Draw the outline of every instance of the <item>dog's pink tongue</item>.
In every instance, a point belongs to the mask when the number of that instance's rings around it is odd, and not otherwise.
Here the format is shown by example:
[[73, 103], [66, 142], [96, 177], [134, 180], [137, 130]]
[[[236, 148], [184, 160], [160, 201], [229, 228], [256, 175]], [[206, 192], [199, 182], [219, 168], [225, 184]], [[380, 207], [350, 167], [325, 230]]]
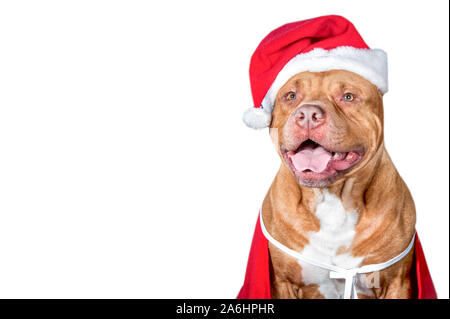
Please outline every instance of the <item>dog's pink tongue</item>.
[[331, 157], [331, 153], [327, 151], [320, 146], [314, 149], [305, 149], [291, 156], [292, 163], [298, 171], [303, 171], [307, 169], [317, 173], [324, 171]]

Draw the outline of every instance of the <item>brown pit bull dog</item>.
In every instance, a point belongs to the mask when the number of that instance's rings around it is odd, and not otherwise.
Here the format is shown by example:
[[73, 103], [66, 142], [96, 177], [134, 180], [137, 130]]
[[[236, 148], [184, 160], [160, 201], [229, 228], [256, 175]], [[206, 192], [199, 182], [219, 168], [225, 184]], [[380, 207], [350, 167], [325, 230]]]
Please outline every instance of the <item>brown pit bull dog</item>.
[[[267, 229], [272, 236], [296, 251], [319, 260], [329, 261], [338, 266], [349, 268], [385, 262], [399, 254], [407, 247], [415, 233], [415, 211], [413, 201], [407, 187], [396, 170], [383, 144], [383, 111], [382, 96], [375, 86], [360, 76], [347, 71], [340, 70], [320, 73], [303, 72], [290, 79], [277, 94], [270, 132], [274, 143], [282, 160], [282, 165], [263, 203], [262, 216]], [[273, 269], [273, 298], [338, 298], [343, 287], [329, 278], [328, 273], [307, 264], [303, 265], [270, 244], [269, 248]], [[409, 277], [412, 259], [412, 250], [406, 257], [390, 267], [380, 272], [379, 286], [372, 289], [358, 287], [358, 298], [408, 298], [411, 290]]]
[[[263, 202], [261, 213], [261, 228], [267, 238], [270, 262], [270, 297], [275, 298], [379, 298], [412, 298], [411, 269], [413, 264], [415, 228], [415, 208], [410, 192], [391, 161], [383, 143], [383, 95], [387, 90], [387, 60], [384, 51], [368, 48], [350, 21], [338, 16], [327, 16], [285, 25], [269, 34], [255, 51], [250, 68], [252, 91], [256, 107], [249, 110], [244, 116], [244, 123], [253, 128], [269, 127], [270, 135], [282, 162], [281, 166]], [[249, 280], [246, 291], [261, 284], [256, 280]], [[365, 267], [378, 270], [369, 272], [359, 271]], [[241, 297], [256, 297], [241, 291]], [[264, 267], [258, 263], [254, 268]]]

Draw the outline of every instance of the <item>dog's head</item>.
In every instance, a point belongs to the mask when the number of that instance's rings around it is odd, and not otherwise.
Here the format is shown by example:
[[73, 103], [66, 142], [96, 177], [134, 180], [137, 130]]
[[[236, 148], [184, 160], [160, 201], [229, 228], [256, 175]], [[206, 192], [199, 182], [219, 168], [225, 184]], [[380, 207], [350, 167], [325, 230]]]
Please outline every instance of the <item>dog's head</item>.
[[303, 72], [294, 76], [278, 91], [274, 106], [270, 128], [271, 135], [283, 163], [288, 166], [301, 185], [312, 187], [325, 187], [340, 179], [350, 175], [355, 174], [373, 158], [382, 144], [383, 138], [383, 116], [382, 95], [375, 85], [359, 75], [345, 70], [334, 70], [320, 73]]

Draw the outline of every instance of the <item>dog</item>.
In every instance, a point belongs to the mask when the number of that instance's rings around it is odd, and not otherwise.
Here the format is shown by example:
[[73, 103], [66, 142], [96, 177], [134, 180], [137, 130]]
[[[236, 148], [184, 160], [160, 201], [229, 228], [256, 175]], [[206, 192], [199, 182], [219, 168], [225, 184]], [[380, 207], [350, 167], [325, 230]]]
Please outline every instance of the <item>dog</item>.
[[[250, 67], [250, 76], [255, 107], [249, 109], [244, 115], [244, 123], [253, 128], [268, 127], [271, 139], [281, 160], [281, 166], [263, 202], [253, 242], [244, 285], [239, 297], [258, 298], [269, 293], [271, 298], [313, 299], [320, 298], [411, 298], [415, 296], [413, 284], [420, 287], [419, 298], [432, 298], [436, 296], [426, 265], [415, 231], [416, 213], [411, 193], [397, 171], [384, 145], [383, 122], [383, 94], [387, 92], [387, 59], [384, 51], [369, 48], [351, 23], [341, 16], [326, 16], [288, 24], [271, 32], [260, 44], [253, 55]], [[421, 260], [419, 285], [411, 279], [412, 270], [416, 271], [416, 259]], [[270, 275], [270, 288], [252, 273], [264, 273], [265, 268]], [[268, 250], [269, 266], [264, 266]], [[259, 296], [255, 290], [263, 291]]]
[[[342, 70], [319, 73], [302, 72], [289, 80], [278, 92], [273, 113], [273, 122], [269, 129], [273, 142], [282, 161], [281, 167], [263, 202], [262, 215], [268, 231], [295, 250], [318, 260], [331, 261], [337, 266], [348, 268], [384, 262], [401, 253], [414, 237], [416, 216], [412, 196], [394, 166], [383, 144], [383, 109], [382, 96], [374, 85], [357, 74]], [[342, 285], [329, 278], [328, 274], [313, 266], [300, 263], [269, 243], [269, 248], [273, 270], [272, 281], [274, 298], [337, 298], [341, 295]], [[368, 288], [362, 281], [357, 288], [359, 298], [409, 298], [411, 289], [409, 276], [412, 262], [413, 250], [401, 260], [379, 274], [379, 287]]]

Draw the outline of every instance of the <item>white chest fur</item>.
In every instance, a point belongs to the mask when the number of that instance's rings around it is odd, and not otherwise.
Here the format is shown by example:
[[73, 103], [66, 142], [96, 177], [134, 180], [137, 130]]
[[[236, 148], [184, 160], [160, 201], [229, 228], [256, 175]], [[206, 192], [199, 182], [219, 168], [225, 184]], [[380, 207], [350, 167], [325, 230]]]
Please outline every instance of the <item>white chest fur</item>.
[[[346, 211], [338, 197], [324, 190], [317, 200], [317, 206], [315, 214], [320, 221], [320, 231], [308, 233], [309, 243], [301, 253], [305, 256], [307, 256], [321, 262], [338, 266], [344, 268], [354, 268], [360, 266], [364, 257], [354, 257], [349, 253], [338, 254], [338, 249], [347, 248], [351, 245], [355, 235], [355, 228], [358, 218], [358, 213], [355, 211]], [[328, 270], [323, 269], [301, 262], [298, 263], [302, 266], [302, 276], [304, 284], [317, 284], [322, 295], [326, 298], [342, 298], [344, 290], [344, 284], [342, 280], [330, 279]]]

